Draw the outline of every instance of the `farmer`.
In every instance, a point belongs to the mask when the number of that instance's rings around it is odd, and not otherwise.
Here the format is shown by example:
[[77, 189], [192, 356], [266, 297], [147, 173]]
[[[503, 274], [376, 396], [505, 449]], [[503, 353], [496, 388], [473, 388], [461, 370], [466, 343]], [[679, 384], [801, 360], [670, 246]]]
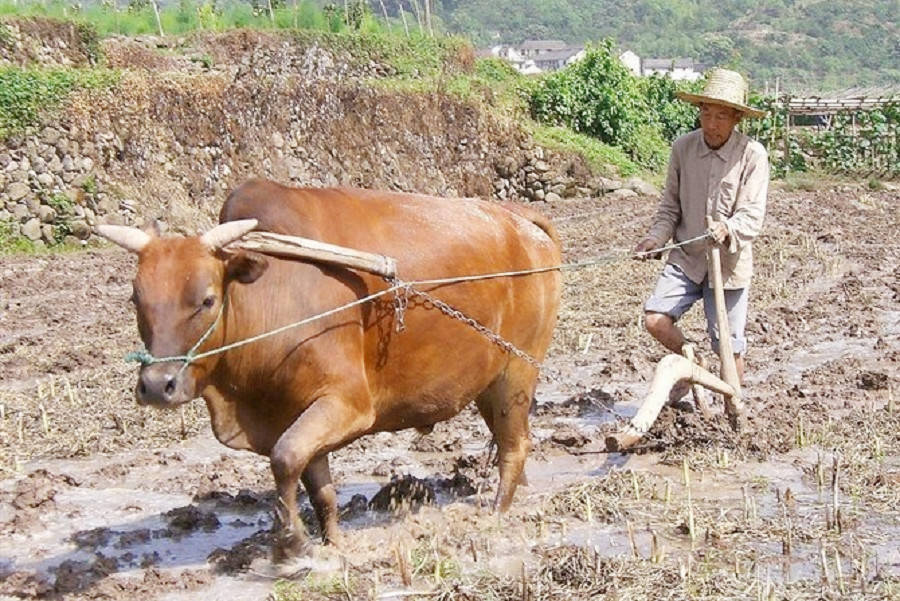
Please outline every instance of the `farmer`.
[[[664, 192], [648, 234], [634, 249], [640, 254], [664, 246], [670, 239], [677, 243], [707, 234], [707, 216], [712, 216], [714, 223], [708, 233], [711, 238], [692, 242], [672, 250], [651, 296], [644, 306], [646, 329], [669, 350], [681, 354], [686, 339], [675, 323], [701, 296], [713, 349], [718, 354], [718, 336], [714, 301], [707, 273], [706, 246], [713, 242], [722, 246], [722, 267], [728, 318], [739, 379], [743, 380], [746, 341], [744, 335], [748, 306], [748, 294], [752, 273], [752, 241], [760, 232], [764, 219], [769, 173], [768, 156], [763, 146], [734, 128], [744, 117], [761, 117], [765, 113], [746, 106], [747, 85], [741, 74], [716, 67], [709, 72], [706, 84], [701, 94], [677, 93], [678, 98], [699, 106], [700, 128], [678, 138], [673, 144]], [[673, 389], [670, 400], [675, 401], [688, 392], [690, 384], [685, 381]], [[648, 253], [638, 256], [659, 258], [660, 253]]]

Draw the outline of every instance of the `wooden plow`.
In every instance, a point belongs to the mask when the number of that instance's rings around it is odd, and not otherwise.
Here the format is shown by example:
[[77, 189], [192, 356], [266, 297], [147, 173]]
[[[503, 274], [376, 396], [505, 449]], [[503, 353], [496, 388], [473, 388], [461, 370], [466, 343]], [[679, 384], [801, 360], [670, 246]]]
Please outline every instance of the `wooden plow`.
[[[745, 416], [743, 403], [740, 398], [741, 390], [732, 347], [723, 287], [720, 251], [715, 245], [710, 245], [707, 255], [710, 283], [713, 289], [719, 337], [719, 351], [721, 366], [721, 379], [694, 361], [693, 348], [687, 344], [683, 349], [683, 355], [671, 354], [664, 357], [657, 366], [648, 394], [635, 415], [623, 429], [608, 436], [605, 441], [607, 452], [620, 452], [633, 446], [649, 431], [666, 402], [673, 386], [683, 380], [688, 380], [695, 386], [699, 385], [724, 395], [726, 412], [733, 430], [740, 431], [744, 424]], [[701, 399], [697, 405], [704, 417], [712, 417], [707, 406]], [[712, 228], [712, 219], [707, 216], [708, 226]], [[695, 398], [702, 399], [698, 393]]]

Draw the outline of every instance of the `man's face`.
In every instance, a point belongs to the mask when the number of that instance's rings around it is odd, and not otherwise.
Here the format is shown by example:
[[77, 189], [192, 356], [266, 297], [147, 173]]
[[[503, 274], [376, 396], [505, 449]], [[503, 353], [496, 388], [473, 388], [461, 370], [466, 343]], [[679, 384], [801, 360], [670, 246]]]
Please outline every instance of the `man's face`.
[[700, 104], [700, 122], [705, 141], [710, 148], [717, 149], [726, 143], [734, 128], [741, 119], [743, 113], [730, 107], [714, 104], [705, 104]]

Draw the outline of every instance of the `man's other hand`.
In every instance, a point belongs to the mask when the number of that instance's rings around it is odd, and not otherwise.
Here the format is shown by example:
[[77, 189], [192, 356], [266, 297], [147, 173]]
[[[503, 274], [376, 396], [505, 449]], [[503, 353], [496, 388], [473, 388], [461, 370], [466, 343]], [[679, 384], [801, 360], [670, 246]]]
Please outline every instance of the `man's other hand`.
[[657, 243], [654, 239], [648, 237], [643, 240], [635, 247], [634, 251], [637, 259], [642, 260], [653, 259], [657, 259], [661, 258], [662, 252], [650, 253], [647, 252], [659, 247]]
[[708, 231], [712, 238], [717, 244], [725, 244], [729, 236], [729, 232], [727, 227], [724, 222], [712, 222], [712, 224]]

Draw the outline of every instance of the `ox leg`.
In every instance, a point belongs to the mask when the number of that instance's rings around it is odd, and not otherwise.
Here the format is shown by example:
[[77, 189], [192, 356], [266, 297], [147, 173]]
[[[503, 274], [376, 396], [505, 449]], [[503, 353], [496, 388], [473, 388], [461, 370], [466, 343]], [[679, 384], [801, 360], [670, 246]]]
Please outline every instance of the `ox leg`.
[[337, 497], [330, 473], [328, 454], [322, 454], [312, 460], [301, 476], [302, 481], [319, 521], [324, 542], [337, 545], [340, 541], [340, 534], [338, 526], [338, 518]]
[[[297, 504], [297, 487], [301, 474], [306, 474], [308, 466], [314, 468], [309, 474], [310, 482], [322, 484], [322, 466], [313, 466], [314, 459], [358, 436], [371, 426], [373, 419], [371, 411], [367, 412], [337, 397], [324, 397], [314, 402], [280, 437], [270, 453], [270, 460], [278, 494], [275, 525], [276, 539], [273, 556], [277, 562], [304, 554], [309, 541], [308, 534], [299, 516]], [[318, 495], [327, 505], [328, 490], [326, 485], [324, 494]], [[324, 533], [328, 534], [327, 522]]]
[[477, 399], [477, 404], [481, 413], [492, 432], [498, 445], [498, 449], [500, 480], [494, 504], [494, 510], [505, 512], [509, 507], [518, 484], [524, 481], [524, 466], [530, 447], [528, 416], [535, 383], [534, 369], [527, 365], [519, 366], [511, 365], [506, 372], [491, 384]]

